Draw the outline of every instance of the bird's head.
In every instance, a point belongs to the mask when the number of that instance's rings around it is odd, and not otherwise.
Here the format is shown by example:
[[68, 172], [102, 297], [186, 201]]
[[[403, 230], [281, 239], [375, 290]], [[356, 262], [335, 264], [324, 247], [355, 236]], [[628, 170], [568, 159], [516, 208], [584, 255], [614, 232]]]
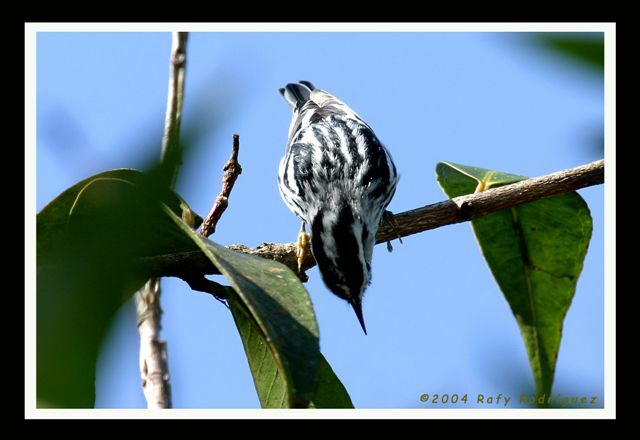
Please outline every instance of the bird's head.
[[362, 310], [362, 300], [365, 290], [371, 281], [371, 260], [372, 250], [375, 243], [375, 234], [370, 225], [356, 215], [348, 204], [338, 205], [336, 210], [319, 212], [311, 223], [312, 245], [312, 250], [319, 267], [324, 283], [335, 295], [346, 301], [352, 306], [366, 335], [366, 330]]

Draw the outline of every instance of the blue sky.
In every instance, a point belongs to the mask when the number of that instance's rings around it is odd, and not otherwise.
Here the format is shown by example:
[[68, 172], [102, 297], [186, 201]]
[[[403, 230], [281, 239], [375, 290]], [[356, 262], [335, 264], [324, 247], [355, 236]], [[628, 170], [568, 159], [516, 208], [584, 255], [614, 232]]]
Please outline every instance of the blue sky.
[[[495, 33], [193, 33], [189, 39], [183, 129], [195, 124], [203, 130], [179, 174], [177, 189], [195, 211], [205, 216], [219, 191], [222, 166], [229, 156], [232, 133], [240, 133], [242, 173], [230, 198], [230, 204], [211, 239], [223, 244], [295, 241], [300, 223], [281, 201], [275, 180], [286, 143], [291, 111], [276, 90], [288, 82], [305, 79], [338, 96], [368, 121], [391, 152], [402, 179], [389, 209], [397, 213], [445, 199], [433, 172], [438, 161], [449, 161], [536, 177], [601, 158], [592, 145], [603, 127], [603, 77], [533, 45], [529, 34]], [[408, 237], [390, 253], [378, 245], [373, 256], [373, 279], [363, 302], [369, 336], [364, 336], [350, 307], [327, 290], [314, 268], [307, 286], [316, 310], [323, 352], [359, 408], [432, 408], [418, 399], [424, 393], [510, 394], [533, 393], [533, 381], [518, 327], [480, 252], [469, 224], [459, 224]], [[158, 156], [166, 102], [170, 37], [168, 33], [38, 33], [37, 42], [37, 210], [76, 181], [103, 170], [120, 167], [143, 167]], [[180, 279], [163, 280], [163, 337], [167, 340], [174, 407], [251, 408], [259, 406], [242, 345], [228, 310], [207, 295], [192, 291]], [[597, 396], [602, 405], [604, 380], [603, 279], [603, 186], [580, 190], [593, 215], [594, 233], [573, 303], [566, 317], [553, 394]], [[145, 407], [138, 371], [138, 342], [134, 308], [131, 302], [122, 308], [107, 339], [98, 368], [97, 407]]]

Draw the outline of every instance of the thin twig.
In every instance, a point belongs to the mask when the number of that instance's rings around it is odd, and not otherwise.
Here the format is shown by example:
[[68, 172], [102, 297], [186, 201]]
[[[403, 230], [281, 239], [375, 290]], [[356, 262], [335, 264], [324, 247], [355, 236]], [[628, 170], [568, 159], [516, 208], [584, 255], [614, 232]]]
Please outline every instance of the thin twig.
[[239, 135], [234, 133], [232, 151], [230, 158], [225, 164], [223, 168], [224, 172], [222, 180], [222, 188], [220, 193], [217, 197], [211, 210], [201, 226], [200, 235], [207, 237], [214, 233], [218, 222], [228, 206], [228, 200], [235, 183], [238, 177], [242, 172], [242, 168], [238, 161], [239, 147]]
[[[148, 408], [172, 408], [169, 379], [166, 342], [159, 340], [162, 311], [160, 304], [160, 278], [152, 278], [135, 294], [140, 340], [140, 371], [142, 382], [142, 386]], [[169, 89], [160, 163], [161, 177], [166, 185], [174, 188], [178, 172], [182, 159], [182, 151], [180, 143], [180, 127], [184, 98], [184, 86], [186, 62], [186, 47], [188, 32], [173, 32], [172, 37]]]
[[[395, 229], [388, 225], [382, 223], [375, 239], [380, 243], [448, 225], [468, 221], [487, 214], [556, 195], [595, 185], [604, 183], [604, 159], [589, 164], [543, 176], [529, 179], [516, 183], [474, 194], [458, 197], [394, 215], [396, 223]], [[172, 276], [181, 278], [186, 274], [200, 273], [213, 274], [220, 273], [202, 252], [194, 251], [156, 256], [141, 260], [139, 270], [159, 276]], [[230, 249], [281, 262], [297, 273], [296, 243], [264, 243], [256, 248], [250, 248], [243, 245], [229, 245]], [[303, 270], [315, 266], [315, 261], [311, 255], [303, 262]]]
[[174, 32], [172, 35], [172, 45], [170, 65], [170, 77], [164, 131], [162, 140], [161, 161], [162, 176], [166, 181], [167, 185], [172, 189], [175, 185], [178, 172], [182, 162], [182, 149], [180, 143], [180, 130], [184, 99], [184, 91], [186, 67], [186, 47], [188, 36], [188, 32]]

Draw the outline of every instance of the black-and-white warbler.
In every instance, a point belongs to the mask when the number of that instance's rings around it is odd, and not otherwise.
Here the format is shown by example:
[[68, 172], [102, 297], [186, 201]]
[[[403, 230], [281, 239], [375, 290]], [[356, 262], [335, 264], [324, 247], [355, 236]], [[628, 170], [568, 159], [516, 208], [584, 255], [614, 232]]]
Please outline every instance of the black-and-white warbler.
[[279, 90], [293, 110], [286, 153], [280, 163], [278, 179], [281, 196], [287, 205], [303, 222], [298, 241], [298, 265], [302, 262], [309, 238], [305, 231], [305, 223], [311, 226], [311, 248], [324, 282], [333, 293], [351, 304], [365, 333], [366, 329], [362, 312], [362, 296], [371, 279], [371, 262], [376, 233], [384, 211], [394, 195], [398, 179], [396, 168], [389, 153], [366, 122], [345, 104], [327, 92], [316, 88], [308, 81], [288, 84]]

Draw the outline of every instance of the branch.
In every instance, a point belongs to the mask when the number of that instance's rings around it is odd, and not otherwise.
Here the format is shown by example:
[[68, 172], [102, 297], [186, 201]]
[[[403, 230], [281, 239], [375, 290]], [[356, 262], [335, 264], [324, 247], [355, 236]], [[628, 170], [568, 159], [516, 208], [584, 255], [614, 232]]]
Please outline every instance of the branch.
[[166, 342], [160, 341], [158, 337], [161, 327], [161, 321], [162, 311], [159, 304], [160, 296], [160, 278], [151, 278], [135, 295], [136, 308], [140, 338], [140, 347], [139, 360], [142, 386], [148, 408], [171, 408], [171, 399], [168, 372]]
[[[139, 357], [142, 386], [148, 408], [168, 408], [172, 407], [168, 371], [166, 342], [159, 340], [162, 311], [160, 304], [160, 278], [152, 278], [136, 293], [135, 297], [138, 320], [138, 328], [140, 336], [140, 353]], [[186, 61], [186, 47], [188, 32], [174, 32], [172, 36], [172, 41], [169, 88], [160, 162], [160, 176], [168, 187], [174, 188], [178, 171], [182, 161], [182, 153], [179, 136], [184, 97], [184, 85]]]
[[221, 192], [217, 197], [213, 206], [207, 217], [203, 222], [200, 231], [200, 235], [207, 237], [214, 233], [218, 222], [224, 212], [228, 206], [228, 199], [234, 186], [235, 182], [242, 171], [242, 168], [238, 161], [239, 147], [239, 134], [233, 134], [233, 142], [232, 153], [229, 159], [223, 168], [224, 172], [222, 182], [222, 188]]
[[[452, 224], [468, 221], [493, 212], [513, 207], [552, 196], [604, 183], [604, 159], [589, 164], [493, 189], [444, 201], [394, 215], [395, 219], [395, 230], [387, 224], [381, 224], [376, 237], [377, 244], [383, 242]], [[198, 251], [161, 255], [140, 260], [139, 270], [158, 276], [170, 276], [183, 278], [195, 274], [218, 274], [219, 272], [202, 252]], [[229, 245], [230, 249], [281, 262], [298, 274], [295, 243], [278, 244], [274, 243], [264, 243], [255, 248], [250, 248], [243, 245]], [[316, 263], [311, 254], [303, 263], [303, 270], [313, 267]]]
[[397, 233], [388, 225], [382, 223], [376, 236], [377, 243], [386, 242], [395, 238], [399, 235], [403, 237], [444, 226], [467, 221], [497, 211], [514, 207], [523, 204], [555, 195], [572, 191], [604, 182], [604, 159], [585, 165], [536, 178], [532, 178], [508, 185], [473, 194], [458, 197], [394, 215]]
[[179, 137], [184, 98], [184, 84], [186, 68], [186, 48], [188, 32], [174, 32], [172, 35], [172, 42], [169, 85], [166, 116], [163, 136], [162, 140], [161, 161], [162, 178], [166, 179], [167, 185], [172, 189], [175, 185], [179, 168], [182, 162], [182, 150]]

